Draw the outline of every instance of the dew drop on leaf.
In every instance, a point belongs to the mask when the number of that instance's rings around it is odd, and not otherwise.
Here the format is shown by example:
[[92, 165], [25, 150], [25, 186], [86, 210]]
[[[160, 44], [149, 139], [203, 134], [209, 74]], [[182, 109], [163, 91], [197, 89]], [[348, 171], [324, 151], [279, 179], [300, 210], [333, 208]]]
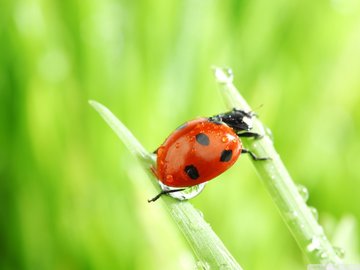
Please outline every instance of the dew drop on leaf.
[[311, 207], [310, 205], [309, 209], [312, 214], [317, 221], [319, 217], [319, 215], [317, 209], [315, 207]]
[[344, 249], [343, 249], [339, 247], [333, 247], [335, 252], [339, 258], [343, 259], [345, 257], [345, 253]]
[[265, 126], [264, 125], [265, 130], [265, 134], [269, 137], [272, 142], [274, 141], [273, 134], [270, 128], [269, 128]]
[[197, 209], [197, 211], [199, 214], [202, 219], [203, 217], [203, 212]]
[[309, 193], [307, 188], [304, 186], [300, 184], [298, 184], [297, 187], [299, 193], [305, 202], [307, 201], [309, 197]]
[[321, 260], [322, 259], [326, 259], [328, 256], [329, 255], [325, 252], [321, 252], [320, 255]]
[[215, 68], [214, 71], [215, 76], [218, 83], [224, 83], [224, 84], [233, 82], [233, 78], [234, 78], [232, 70], [229, 68]]
[[320, 249], [320, 240], [319, 238], [315, 236], [316, 237], [311, 238], [310, 242], [307, 246], [307, 251], [312, 252]]

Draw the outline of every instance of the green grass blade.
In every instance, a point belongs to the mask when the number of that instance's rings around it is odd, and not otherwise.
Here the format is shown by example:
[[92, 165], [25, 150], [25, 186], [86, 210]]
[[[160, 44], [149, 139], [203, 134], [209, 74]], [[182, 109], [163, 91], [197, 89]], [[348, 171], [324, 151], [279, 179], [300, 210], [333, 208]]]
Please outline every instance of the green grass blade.
[[[269, 157], [272, 159], [264, 162], [255, 161], [254, 165], [256, 169], [272, 198], [279, 210], [281, 215], [295, 239], [311, 264], [338, 264], [342, 261], [337, 255], [333, 247], [325, 235], [323, 229], [318, 223], [311, 210], [299, 193], [298, 189], [289, 174], [275, 149], [271, 138], [266, 134], [265, 129], [260, 120], [255, 118], [254, 121], [254, 130], [259, 133], [265, 135], [262, 139], [256, 140], [243, 138], [244, 145], [258, 156], [263, 157]], [[221, 93], [225, 100], [226, 105], [228, 109], [236, 108], [251, 111], [250, 107], [232, 83], [233, 76], [231, 70], [222, 68], [215, 67], [214, 70], [215, 77], [220, 87]]]
[[[189, 201], [179, 201], [164, 195], [160, 200], [163, 200], [165, 206], [169, 214], [174, 221], [188, 242], [194, 253], [196, 258], [199, 262], [198, 266], [204, 269], [229, 269], [242, 270], [241, 266], [236, 261], [210, 226], [203, 218], [199, 210], [195, 209]], [[155, 159], [153, 154], [147, 152], [144, 148], [127, 128], [103, 105], [95, 101], [89, 101], [90, 105], [98, 112], [132, 153], [141, 161], [144, 169], [148, 174], [156, 188], [160, 191], [156, 178], [150, 173], [149, 167], [155, 164]]]

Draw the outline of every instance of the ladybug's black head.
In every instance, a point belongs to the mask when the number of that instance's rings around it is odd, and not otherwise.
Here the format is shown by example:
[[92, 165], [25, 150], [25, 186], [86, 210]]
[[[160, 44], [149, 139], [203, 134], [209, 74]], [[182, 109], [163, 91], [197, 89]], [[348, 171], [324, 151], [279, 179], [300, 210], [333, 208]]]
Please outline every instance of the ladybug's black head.
[[216, 122], [222, 122], [226, 124], [230, 127], [236, 132], [247, 131], [251, 130], [252, 126], [252, 123], [251, 118], [253, 117], [253, 113], [240, 110], [234, 108], [232, 111], [226, 113], [215, 115], [216, 116], [209, 117], [209, 121]]

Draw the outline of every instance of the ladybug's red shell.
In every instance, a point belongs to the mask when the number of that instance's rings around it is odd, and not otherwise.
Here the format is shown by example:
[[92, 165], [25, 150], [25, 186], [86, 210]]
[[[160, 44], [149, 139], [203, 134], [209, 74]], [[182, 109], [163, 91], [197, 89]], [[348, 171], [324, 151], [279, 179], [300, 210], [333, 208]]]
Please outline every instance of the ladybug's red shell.
[[196, 185], [208, 181], [222, 173], [234, 164], [238, 158], [242, 149], [242, 145], [238, 137], [230, 127], [224, 123], [211, 121], [206, 118], [201, 118], [186, 123], [173, 132], [157, 150], [157, 167], [154, 171], [161, 182], [170, 187], [187, 187]]

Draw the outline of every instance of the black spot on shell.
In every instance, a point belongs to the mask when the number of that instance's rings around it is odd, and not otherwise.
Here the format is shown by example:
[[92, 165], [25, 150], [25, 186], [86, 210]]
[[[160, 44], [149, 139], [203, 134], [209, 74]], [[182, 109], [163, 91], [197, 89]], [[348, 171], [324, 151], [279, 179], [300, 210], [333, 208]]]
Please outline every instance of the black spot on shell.
[[195, 166], [193, 165], [190, 165], [186, 166], [184, 170], [185, 172], [191, 179], [196, 180], [199, 176], [199, 174]]
[[185, 123], [180, 126], [176, 128], [176, 130], [180, 130], [184, 128], [189, 124], [187, 123]]
[[196, 135], [196, 141], [200, 144], [205, 146], [209, 145], [210, 141], [209, 142], [209, 138], [206, 134], [202, 133], [200, 133]]
[[232, 156], [232, 150], [224, 150], [221, 154], [220, 161], [223, 162], [227, 162], [231, 160]]

